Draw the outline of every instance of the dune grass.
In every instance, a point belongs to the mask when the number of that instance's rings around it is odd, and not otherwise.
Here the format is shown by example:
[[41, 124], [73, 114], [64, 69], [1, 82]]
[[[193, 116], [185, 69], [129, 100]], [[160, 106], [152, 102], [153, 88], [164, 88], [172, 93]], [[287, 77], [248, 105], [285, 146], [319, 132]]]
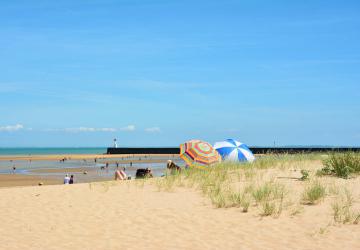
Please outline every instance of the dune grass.
[[334, 153], [330, 155], [327, 159], [323, 160], [323, 163], [325, 167], [321, 169], [318, 173], [318, 175], [332, 175], [338, 177], [348, 179], [351, 175], [356, 174], [360, 174], [360, 154], [358, 153], [348, 152], [346, 153]]
[[282, 211], [283, 205], [283, 201], [286, 194], [285, 186], [279, 183], [272, 181], [268, 181], [263, 183], [253, 190], [252, 195], [254, 199], [255, 203], [261, 207], [261, 215], [265, 216], [274, 215], [279, 215]]
[[[325, 199], [327, 192], [331, 195], [337, 195], [337, 188], [329, 180], [314, 176], [316, 169], [321, 169], [324, 165], [327, 159], [331, 157], [323, 154], [304, 154], [286, 155], [271, 155], [262, 157], [258, 157], [256, 161], [252, 163], [237, 163], [223, 162], [205, 170], [199, 169], [184, 169], [180, 172], [172, 174], [168, 173], [165, 177], [154, 180], [158, 190], [171, 191], [178, 187], [193, 188], [199, 191], [210, 200], [212, 205], [216, 208], [236, 208], [245, 213], [248, 212], [254, 213], [260, 216], [267, 216], [278, 217], [287, 209], [289, 210], [288, 214], [292, 216], [299, 215], [305, 210], [304, 205], [313, 205], [318, 204]], [[356, 212], [353, 211], [350, 219], [343, 200], [338, 200], [332, 207], [335, 221], [351, 221], [355, 224], [360, 220], [357, 216]], [[300, 185], [305, 187], [302, 193], [293, 193], [292, 185]], [[285, 185], [286, 181], [291, 183], [289, 187]], [[280, 173], [282, 177], [277, 177]], [[287, 173], [291, 176], [286, 177]]]
[[325, 197], [326, 193], [326, 189], [324, 185], [318, 180], [316, 180], [312, 182], [307, 186], [306, 186], [302, 196], [302, 201], [304, 204], [311, 205], [317, 204], [319, 202]]
[[[224, 162], [219, 164], [214, 167], [205, 170], [197, 169], [187, 169], [174, 175], [168, 175], [156, 181], [156, 185], [159, 190], [171, 191], [176, 187], [191, 187], [199, 190], [210, 199], [212, 204], [217, 208], [222, 208], [237, 207], [242, 209], [242, 212], [248, 212], [251, 207], [256, 207], [260, 211], [259, 214], [263, 216], [278, 215], [282, 212], [284, 198], [287, 194], [284, 185], [273, 180], [264, 182], [261, 179], [255, 186], [256, 179], [261, 178], [261, 171], [272, 168], [281, 162], [283, 168], [291, 168], [291, 161], [298, 160], [303, 160], [303, 158], [291, 156], [285, 156], [283, 157], [274, 156], [260, 158], [252, 164], [248, 163], [239, 164], [239, 163]], [[235, 187], [234, 183], [240, 184]]]
[[338, 223], [347, 224], [359, 224], [360, 222], [360, 211], [355, 211], [353, 208], [354, 198], [349, 190], [345, 188], [344, 190], [339, 196], [332, 204], [332, 206], [334, 221]]

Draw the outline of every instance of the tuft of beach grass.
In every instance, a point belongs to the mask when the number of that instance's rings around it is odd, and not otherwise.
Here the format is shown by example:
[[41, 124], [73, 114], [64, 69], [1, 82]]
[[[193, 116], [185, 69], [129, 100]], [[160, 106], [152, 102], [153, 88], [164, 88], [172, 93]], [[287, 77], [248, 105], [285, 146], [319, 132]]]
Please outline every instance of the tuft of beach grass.
[[310, 184], [306, 186], [302, 196], [302, 203], [309, 205], [313, 205], [319, 203], [326, 195], [326, 189], [324, 185], [318, 180], [315, 180], [310, 183]]

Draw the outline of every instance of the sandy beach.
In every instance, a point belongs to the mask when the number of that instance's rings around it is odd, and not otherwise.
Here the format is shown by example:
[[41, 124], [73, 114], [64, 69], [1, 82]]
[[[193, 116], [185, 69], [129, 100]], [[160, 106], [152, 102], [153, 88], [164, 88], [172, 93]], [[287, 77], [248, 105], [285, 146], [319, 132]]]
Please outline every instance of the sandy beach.
[[320, 202], [313, 205], [306, 205], [300, 202], [301, 194], [309, 183], [299, 181], [300, 173], [295, 168], [305, 168], [311, 171], [319, 167], [320, 160], [298, 162], [257, 170], [250, 175], [246, 169], [233, 184], [242, 185], [249, 182], [258, 183], [273, 179], [287, 189], [286, 199], [288, 203], [280, 214], [275, 216], [261, 216], [261, 208], [254, 203], [250, 205], [249, 211], [245, 213], [238, 207], [217, 208], [203, 192], [194, 186], [187, 186], [186, 182], [178, 184], [168, 189], [166, 179], [158, 178], [147, 180], [135, 180], [118, 182], [112, 181], [66, 185], [57, 185], [4, 188], [0, 188], [0, 215], [2, 219], [0, 234], [1, 249], [13, 250], [20, 249], [164, 249], [360, 249], [360, 225], [335, 223], [333, 216], [332, 205], [343, 188], [350, 190], [353, 197], [353, 209], [360, 209], [360, 176], [347, 180], [329, 177], [323, 177], [321, 181], [327, 187], [327, 196]]
[[[61, 155], [4, 155], [0, 156], [0, 187], [13, 186], [37, 186], [40, 182], [44, 185], [62, 184], [65, 174], [74, 175], [77, 183], [82, 183], [98, 181], [107, 181], [113, 179], [115, 169], [118, 167], [123, 168], [125, 167], [128, 175], [134, 176], [137, 168], [154, 167], [153, 172], [158, 176], [162, 175], [167, 159], [178, 159], [178, 156], [172, 155], [118, 155], [86, 154], [65, 154]], [[108, 168], [101, 170], [101, 167], [105, 167], [108, 163]], [[16, 167], [15, 175], [12, 167]], [[67, 159], [63, 162], [61, 161]]]
[[360, 233], [360, 226], [333, 226], [323, 235], [318, 233], [319, 227], [327, 225], [329, 219], [327, 207], [311, 208], [303, 215], [292, 218], [266, 218], [242, 213], [235, 209], [216, 209], [203, 197], [197, 192], [186, 189], [180, 189], [175, 192], [158, 192], [152, 185], [141, 187], [133, 183], [111, 183], [81, 184], [70, 186], [21, 187], [0, 190], [1, 201], [0, 212], [2, 223], [0, 230], [1, 249], [62, 249], [66, 248], [77, 249], [359, 249], [360, 245], [359, 237]]

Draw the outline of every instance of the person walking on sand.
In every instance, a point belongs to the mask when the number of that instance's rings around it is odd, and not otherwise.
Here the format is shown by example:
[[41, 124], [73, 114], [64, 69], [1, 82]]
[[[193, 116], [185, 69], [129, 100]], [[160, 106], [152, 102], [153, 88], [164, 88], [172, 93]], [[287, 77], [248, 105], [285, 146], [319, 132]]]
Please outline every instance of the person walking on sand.
[[64, 179], [64, 184], [69, 184], [70, 182], [70, 178], [68, 174], [67, 173]]

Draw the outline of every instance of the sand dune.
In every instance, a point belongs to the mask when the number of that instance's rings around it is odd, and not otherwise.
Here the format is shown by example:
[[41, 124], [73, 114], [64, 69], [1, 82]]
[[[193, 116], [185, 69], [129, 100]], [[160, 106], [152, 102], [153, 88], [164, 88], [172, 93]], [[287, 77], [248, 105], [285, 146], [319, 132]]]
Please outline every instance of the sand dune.
[[[223, 209], [216, 209], [198, 192], [191, 189], [178, 189], [174, 192], [158, 192], [154, 185], [147, 184], [143, 186], [141, 181], [129, 181], [125, 182], [110, 182], [85, 184], [6, 188], [0, 189], [0, 212], [1, 220], [0, 235], [1, 249], [125, 249], [360, 249], [360, 229], [359, 225], [330, 226], [330, 230], [326, 229], [331, 214], [326, 205], [310, 207], [302, 215], [291, 217], [283, 215], [279, 218], [261, 217], [251, 213], [241, 213], [237, 208]], [[326, 232], [319, 233], [320, 227], [325, 227]]]

